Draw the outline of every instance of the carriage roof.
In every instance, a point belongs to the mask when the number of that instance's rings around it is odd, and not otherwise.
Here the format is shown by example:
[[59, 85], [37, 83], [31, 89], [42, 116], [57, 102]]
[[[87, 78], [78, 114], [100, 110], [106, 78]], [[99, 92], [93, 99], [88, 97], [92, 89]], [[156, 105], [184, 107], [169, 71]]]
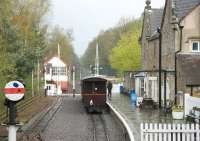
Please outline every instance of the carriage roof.
[[97, 75], [93, 76], [88, 76], [83, 78], [82, 81], [98, 81], [96, 80], [101, 81], [107, 81], [106, 76], [100, 75]]

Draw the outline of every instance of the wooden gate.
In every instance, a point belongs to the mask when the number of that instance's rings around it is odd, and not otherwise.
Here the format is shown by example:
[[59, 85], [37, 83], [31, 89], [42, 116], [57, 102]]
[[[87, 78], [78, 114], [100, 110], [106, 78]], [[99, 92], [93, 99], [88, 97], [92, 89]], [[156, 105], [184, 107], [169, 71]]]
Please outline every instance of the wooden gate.
[[200, 129], [198, 124], [166, 124], [148, 123], [141, 123], [141, 141], [200, 141]]

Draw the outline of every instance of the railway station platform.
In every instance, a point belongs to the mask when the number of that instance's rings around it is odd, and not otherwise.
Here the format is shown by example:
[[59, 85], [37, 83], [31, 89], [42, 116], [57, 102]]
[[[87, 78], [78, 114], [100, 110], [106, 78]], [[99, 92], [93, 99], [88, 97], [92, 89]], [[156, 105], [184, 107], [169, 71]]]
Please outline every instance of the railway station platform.
[[126, 95], [122, 94], [116, 91], [117, 87], [114, 87], [114, 89], [112, 95], [112, 99], [106, 101], [110, 104], [118, 111], [128, 124], [130, 127], [132, 131], [135, 141], [140, 141], [140, 124], [143, 123], [184, 123], [184, 120], [173, 120], [171, 114], [166, 114], [163, 110], [155, 109], [141, 109], [137, 107], [136, 107], [134, 103], [131, 103], [130, 97]]

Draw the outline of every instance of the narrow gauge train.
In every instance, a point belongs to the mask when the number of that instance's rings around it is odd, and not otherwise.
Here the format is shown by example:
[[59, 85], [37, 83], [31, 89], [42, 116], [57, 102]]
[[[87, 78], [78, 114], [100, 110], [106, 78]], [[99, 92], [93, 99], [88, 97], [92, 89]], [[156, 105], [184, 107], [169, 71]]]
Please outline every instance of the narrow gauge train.
[[104, 77], [100, 76], [91, 76], [89, 77], [85, 77], [81, 82], [81, 91], [82, 99], [85, 109], [86, 107], [87, 112], [91, 113], [96, 112], [102, 112], [102, 111], [106, 106], [106, 87], [107, 81]]

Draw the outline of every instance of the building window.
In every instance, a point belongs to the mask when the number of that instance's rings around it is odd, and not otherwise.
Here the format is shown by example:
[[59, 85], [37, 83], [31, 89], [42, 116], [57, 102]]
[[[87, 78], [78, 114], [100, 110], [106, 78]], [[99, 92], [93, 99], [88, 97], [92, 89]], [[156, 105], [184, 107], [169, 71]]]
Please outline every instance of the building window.
[[66, 68], [64, 67], [52, 67], [52, 75], [66, 75]]
[[200, 41], [193, 41], [192, 44], [192, 52], [200, 52]]
[[52, 67], [52, 73], [53, 77], [55, 75], [57, 75], [57, 67]]

